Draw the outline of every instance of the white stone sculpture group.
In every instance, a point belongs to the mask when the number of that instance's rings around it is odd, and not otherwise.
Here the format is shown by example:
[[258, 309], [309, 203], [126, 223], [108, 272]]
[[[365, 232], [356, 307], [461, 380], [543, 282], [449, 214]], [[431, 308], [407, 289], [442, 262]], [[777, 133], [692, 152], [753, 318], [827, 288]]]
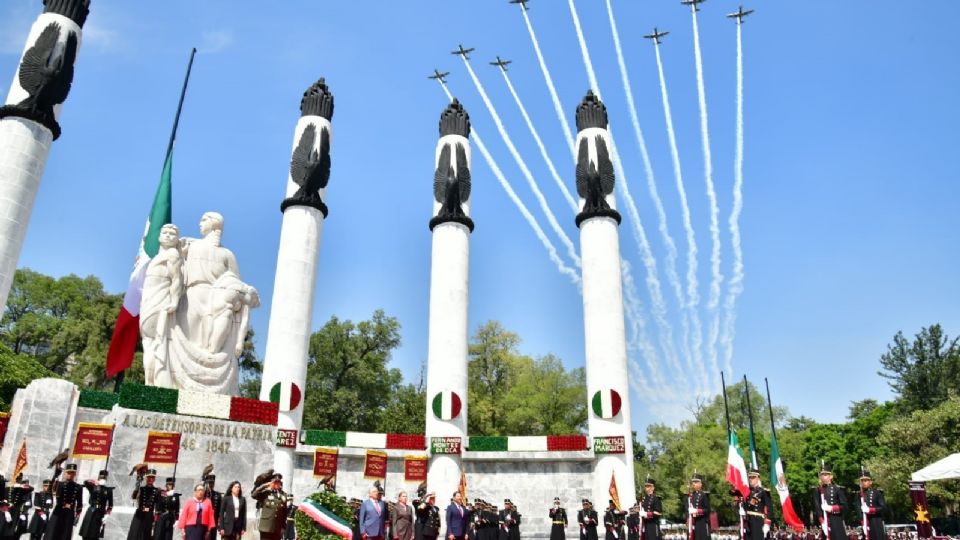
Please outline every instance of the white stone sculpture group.
[[234, 253], [221, 245], [224, 218], [216, 212], [206, 212], [200, 222], [201, 239], [180, 238], [178, 228], [172, 224], [163, 225], [159, 238], [160, 250], [147, 267], [141, 304], [140, 323], [146, 384], [177, 389], [236, 395], [239, 389], [239, 373], [238, 360], [241, 355], [249, 322], [249, 310], [260, 306], [257, 290], [241, 281]]

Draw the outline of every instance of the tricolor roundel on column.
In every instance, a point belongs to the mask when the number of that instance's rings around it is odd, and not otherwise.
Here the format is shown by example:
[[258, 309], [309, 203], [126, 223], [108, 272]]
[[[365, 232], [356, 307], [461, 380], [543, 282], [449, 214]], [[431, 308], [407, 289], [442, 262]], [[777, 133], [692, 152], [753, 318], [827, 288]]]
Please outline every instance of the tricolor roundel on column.
[[593, 395], [591, 403], [594, 414], [601, 418], [612, 418], [619, 414], [621, 407], [621, 397], [619, 393], [612, 389], [598, 391]]
[[271, 388], [269, 398], [270, 402], [277, 403], [280, 411], [287, 412], [291, 411], [297, 408], [301, 401], [301, 391], [297, 385], [293, 383], [288, 383], [278, 382]]
[[442, 420], [451, 420], [458, 417], [461, 411], [462, 405], [461, 398], [455, 392], [449, 391], [443, 391], [436, 394], [432, 401], [432, 409], [435, 416]]

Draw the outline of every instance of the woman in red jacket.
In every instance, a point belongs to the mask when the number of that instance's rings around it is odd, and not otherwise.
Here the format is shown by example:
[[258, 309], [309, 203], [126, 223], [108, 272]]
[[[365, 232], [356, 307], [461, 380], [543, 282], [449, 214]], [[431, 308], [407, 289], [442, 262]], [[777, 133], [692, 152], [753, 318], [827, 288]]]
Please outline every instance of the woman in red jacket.
[[211, 501], [205, 497], [205, 488], [202, 483], [195, 486], [193, 497], [184, 502], [178, 523], [178, 527], [182, 530], [182, 537], [186, 540], [204, 540], [207, 531], [215, 529], [214, 513]]

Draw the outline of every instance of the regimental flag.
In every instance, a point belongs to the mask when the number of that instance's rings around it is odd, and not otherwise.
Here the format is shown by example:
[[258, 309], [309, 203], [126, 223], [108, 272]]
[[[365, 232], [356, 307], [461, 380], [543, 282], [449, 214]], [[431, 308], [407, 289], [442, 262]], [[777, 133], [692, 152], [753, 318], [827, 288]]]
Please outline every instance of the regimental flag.
[[315, 501], [306, 498], [298, 507], [298, 511], [303, 513], [309, 517], [321, 527], [346, 540], [352, 540], [353, 535], [350, 524], [326, 508]]
[[139, 337], [139, 317], [143, 286], [147, 267], [151, 259], [158, 253], [160, 231], [164, 224], [172, 223], [172, 189], [171, 185], [172, 163], [172, 144], [167, 154], [160, 180], [146, 224], [120, 312], [117, 319], [107, 356], [106, 374], [109, 379], [131, 366]]
[[608, 491], [609, 495], [615, 506], [618, 511], [621, 511], [621, 505], [615, 477], [615, 473], [611, 473], [611, 480]]
[[434, 415], [442, 420], [451, 420], [458, 417], [462, 408], [462, 402], [460, 396], [454, 392], [450, 391], [443, 391], [436, 394], [432, 401], [432, 408]]
[[26, 439], [24, 439], [18, 453], [14, 469], [13, 476], [14, 481], [16, 482], [20, 475], [25, 469], [28, 463], [27, 458], [27, 452]]
[[745, 498], [749, 496], [749, 487], [747, 483], [747, 474], [745, 462], [739, 450], [738, 441], [736, 433], [730, 429], [728, 441], [728, 460], [726, 470], [726, 479], [734, 489], [738, 490]]
[[461, 472], [460, 483], [459, 481], [458, 491], [461, 495], [465, 505], [467, 501], [467, 481], [466, 477], [465, 472]]
[[928, 507], [924, 482], [909, 482], [912, 506], [912, 510], [914, 514], [915, 521], [917, 528], [917, 534], [920, 539], [928, 539], [933, 537], [933, 530]]
[[797, 515], [793, 506], [788, 487], [782, 460], [780, 457], [776, 435], [775, 431], [771, 433], [771, 482], [776, 488], [781, 504], [783, 518], [787, 525], [793, 528], [798, 532], [802, 532], [805, 527]]
[[601, 418], [613, 418], [620, 412], [622, 404], [621, 396], [616, 390], [609, 390], [596, 391], [592, 398], [591, 403], [594, 414]]

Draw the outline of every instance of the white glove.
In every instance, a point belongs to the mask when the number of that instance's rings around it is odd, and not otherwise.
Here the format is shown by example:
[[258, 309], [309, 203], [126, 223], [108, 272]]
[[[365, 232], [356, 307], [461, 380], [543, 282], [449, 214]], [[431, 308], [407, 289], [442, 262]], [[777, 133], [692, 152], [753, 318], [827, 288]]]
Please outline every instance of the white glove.
[[832, 511], [832, 505], [830, 505], [826, 503], [821, 503], [821, 508], [824, 513], [828, 513]]
[[746, 516], [746, 512], [743, 507], [744, 506], [739, 506], [738, 512], [740, 516]]
[[861, 504], [861, 509], [863, 514], [868, 514], [869, 512], [869, 507], [864, 503]]
[[764, 524], [762, 528], [765, 538], [768, 534], [769, 536], [770, 529], [770, 525], [766, 524]]

